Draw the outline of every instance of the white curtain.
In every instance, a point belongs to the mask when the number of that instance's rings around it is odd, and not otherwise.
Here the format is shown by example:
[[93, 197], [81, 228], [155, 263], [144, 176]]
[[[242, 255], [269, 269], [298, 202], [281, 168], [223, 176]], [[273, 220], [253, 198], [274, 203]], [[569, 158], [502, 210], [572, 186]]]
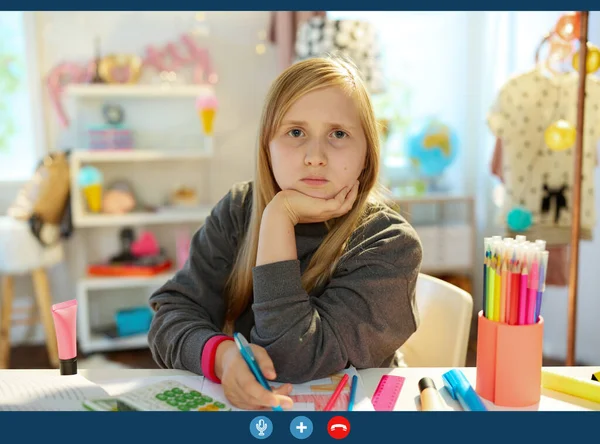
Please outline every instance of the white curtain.
[[41, 155], [45, 153], [43, 126], [41, 122], [41, 102], [40, 87], [34, 74], [38, 66], [36, 58], [36, 38], [33, 12], [13, 11], [0, 11], [0, 189], [5, 185], [26, 180], [31, 176]]

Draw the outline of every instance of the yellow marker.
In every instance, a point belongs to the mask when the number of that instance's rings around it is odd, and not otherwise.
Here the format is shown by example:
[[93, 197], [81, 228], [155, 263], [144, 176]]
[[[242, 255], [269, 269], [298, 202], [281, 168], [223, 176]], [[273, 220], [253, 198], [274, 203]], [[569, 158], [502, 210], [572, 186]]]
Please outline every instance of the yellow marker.
[[500, 322], [501, 298], [501, 279], [500, 266], [495, 274], [494, 291], [494, 316], [493, 321]]
[[600, 403], [600, 382], [598, 382], [562, 375], [544, 370], [542, 372], [542, 387], [559, 392], [598, 403]]
[[488, 319], [494, 321], [494, 313], [495, 305], [494, 301], [495, 295], [495, 290], [494, 288], [496, 280], [495, 277], [496, 275], [495, 270], [492, 265], [489, 270], [488, 277], [489, 284], [488, 291], [488, 297], [486, 302], [488, 305]]

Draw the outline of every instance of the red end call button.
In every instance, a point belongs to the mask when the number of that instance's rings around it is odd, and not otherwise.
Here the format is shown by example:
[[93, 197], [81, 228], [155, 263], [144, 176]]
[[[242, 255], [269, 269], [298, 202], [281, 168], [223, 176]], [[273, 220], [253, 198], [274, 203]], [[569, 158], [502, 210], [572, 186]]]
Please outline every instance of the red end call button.
[[338, 440], [346, 438], [350, 432], [350, 425], [349, 421], [345, 418], [341, 416], [336, 416], [331, 418], [329, 422], [327, 427], [329, 435], [333, 438]]

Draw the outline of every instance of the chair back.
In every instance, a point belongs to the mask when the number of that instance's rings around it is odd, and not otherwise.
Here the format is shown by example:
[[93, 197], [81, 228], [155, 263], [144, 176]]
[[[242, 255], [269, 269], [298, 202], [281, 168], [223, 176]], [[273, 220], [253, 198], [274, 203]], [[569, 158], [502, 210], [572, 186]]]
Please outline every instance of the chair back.
[[472, 316], [473, 305], [472, 296], [467, 292], [455, 286], [440, 279], [421, 273], [418, 278], [416, 289], [416, 303], [419, 314], [419, 325], [417, 330], [400, 349], [404, 356], [404, 360], [409, 367], [462, 367], [466, 365], [466, 359]]

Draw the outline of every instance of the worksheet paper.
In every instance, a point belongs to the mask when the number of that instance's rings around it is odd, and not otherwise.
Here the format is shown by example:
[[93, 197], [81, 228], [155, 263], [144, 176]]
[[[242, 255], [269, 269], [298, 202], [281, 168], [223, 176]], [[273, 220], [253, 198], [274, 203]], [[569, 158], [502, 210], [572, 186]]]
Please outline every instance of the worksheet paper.
[[[174, 380], [214, 398], [228, 405], [221, 385], [212, 382], [201, 376], [169, 376], [151, 377], [105, 382], [102, 387], [77, 374], [66, 376], [44, 372], [13, 372], [3, 372], [0, 377], [0, 411], [85, 411], [84, 400], [104, 400], [144, 386], [166, 380]], [[332, 411], [346, 411], [348, 405], [352, 376], [358, 374], [355, 369], [351, 368], [330, 377], [294, 385], [290, 396], [294, 401], [293, 411], [322, 411], [336, 388], [344, 373], [350, 376]], [[354, 411], [374, 411], [373, 407], [359, 375]], [[235, 412], [240, 409], [231, 407]], [[273, 386], [280, 385], [273, 382]]]
[[107, 398], [108, 394], [99, 386], [79, 375], [61, 376], [58, 371], [54, 374], [43, 372], [2, 372], [0, 379], [0, 411], [81, 411], [86, 410], [82, 402], [87, 399]]
[[[352, 380], [353, 375], [358, 375], [357, 383], [358, 384], [355, 396], [355, 402], [353, 411], [374, 411], [370, 398], [367, 394], [361, 378], [355, 368], [350, 368], [326, 378], [315, 380], [301, 384], [294, 384], [292, 392], [290, 396], [294, 402], [294, 406], [293, 411], [323, 411], [331, 396], [344, 374], [348, 374], [349, 378], [345, 386], [333, 407], [331, 411], [347, 411], [350, 395]], [[274, 387], [279, 384], [273, 384]]]
[[[346, 411], [348, 406], [352, 376], [358, 374], [355, 368], [350, 368], [329, 377], [300, 384], [294, 384], [290, 397], [295, 401], [292, 411], [322, 411], [345, 373], [349, 375], [348, 382], [334, 406], [332, 411]], [[115, 380], [102, 384], [109, 395], [115, 397], [126, 392], [137, 389], [150, 384], [154, 384], [167, 380], [176, 381], [224, 403], [234, 411], [240, 410], [230, 405], [225, 396], [221, 385], [213, 382], [201, 376], [161, 376], [155, 377], [138, 378], [134, 380]], [[373, 406], [359, 375], [355, 400], [354, 411], [374, 411]], [[281, 384], [273, 383], [271, 385], [276, 387]]]

